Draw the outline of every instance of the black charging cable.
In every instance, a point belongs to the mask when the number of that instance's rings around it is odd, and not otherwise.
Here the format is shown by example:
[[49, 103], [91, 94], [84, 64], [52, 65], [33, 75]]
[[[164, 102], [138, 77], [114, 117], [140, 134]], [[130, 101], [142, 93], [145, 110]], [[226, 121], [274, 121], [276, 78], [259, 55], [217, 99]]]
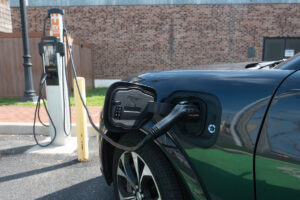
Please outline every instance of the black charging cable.
[[[52, 144], [54, 141], [56, 137], [56, 128], [51, 117], [49, 113], [44, 99], [42, 94], [42, 90], [44, 83], [45, 85], [46, 79], [48, 75], [47, 73], [43, 73], [40, 80], [39, 89], [39, 94], [36, 107], [34, 116], [33, 133], [34, 139], [37, 145], [42, 147], [46, 147]], [[43, 123], [40, 118], [40, 101], [42, 100], [45, 109], [50, 121], [52, 125], [54, 130], [54, 134], [53, 138], [51, 138], [50, 142], [46, 144], [45, 145], [39, 142], [37, 138], [36, 127], [36, 119], [38, 115], [38, 119], [43, 126], [48, 127], [50, 127], [49, 126]]]
[[73, 60], [71, 49], [68, 38], [68, 33], [66, 29], [64, 29], [64, 34], [65, 32], [67, 42], [67, 46], [70, 56], [72, 70], [78, 92], [82, 103], [84, 107], [88, 117], [89, 121], [94, 129], [108, 142], [115, 147], [125, 151], [135, 151], [139, 149], [149, 142], [166, 133], [177, 121], [183, 117], [187, 117], [191, 118], [195, 117], [199, 117], [199, 109], [196, 105], [186, 102], [182, 102], [176, 105], [169, 114], [151, 128], [148, 135], [144, 137], [142, 141], [135, 146], [130, 147], [130, 146], [121, 145], [113, 140], [100, 130], [94, 123], [91, 117], [87, 107], [84, 101], [81, 93], [79, 87], [76, 71]]
[[[38, 108], [37, 110], [37, 114], [39, 122], [45, 127], [49, 127], [49, 125], [47, 125], [41, 120], [40, 115], [40, 103], [37, 103]], [[43, 73], [41, 77], [40, 83], [42, 87], [42, 85], [43, 85], [47, 77], [47, 76], [48, 75]], [[41, 97], [43, 96], [40, 96], [41, 93], [39, 91], [39, 93], [40, 100], [42, 99], [43, 103], [44, 107], [46, 106], [44, 99], [44, 98]]]

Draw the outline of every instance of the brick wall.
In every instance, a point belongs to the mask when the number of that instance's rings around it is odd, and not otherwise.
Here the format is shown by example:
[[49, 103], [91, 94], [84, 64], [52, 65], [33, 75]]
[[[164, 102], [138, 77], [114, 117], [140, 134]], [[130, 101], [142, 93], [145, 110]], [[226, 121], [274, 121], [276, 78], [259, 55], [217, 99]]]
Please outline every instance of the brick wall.
[[8, 0], [0, 0], [0, 32], [12, 32], [12, 27], [11, 14], [11, 10], [9, 6]]
[[[66, 13], [67, 27], [73, 38], [92, 44], [92, 60], [94, 68], [95, 78], [108, 79], [124, 78], [136, 73], [158, 70], [164, 70], [184, 68], [190, 66], [234, 62], [242, 62], [252, 60], [262, 60], [263, 37], [300, 37], [300, 4], [249, 4], [247, 5], [169, 5], [135, 6], [106, 6], [84, 7], [64, 7]], [[29, 7], [27, 13], [29, 22], [28, 27], [30, 31], [41, 31], [47, 8], [43, 7]], [[18, 8], [12, 8], [13, 31], [20, 31], [20, 18]], [[246, 54], [249, 47], [254, 47], [256, 57], [249, 59]]]

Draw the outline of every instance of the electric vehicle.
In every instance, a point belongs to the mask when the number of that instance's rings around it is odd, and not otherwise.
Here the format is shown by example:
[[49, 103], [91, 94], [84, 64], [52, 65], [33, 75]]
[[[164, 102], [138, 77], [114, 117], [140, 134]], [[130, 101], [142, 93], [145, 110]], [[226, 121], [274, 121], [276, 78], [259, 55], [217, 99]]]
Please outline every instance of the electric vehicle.
[[[113, 146], [99, 136], [99, 146], [100, 168], [108, 184], [113, 184], [116, 199], [161, 199], [165, 200], [190, 199], [282, 199], [300, 199], [300, 59], [298, 54], [291, 59], [274, 63], [266, 69], [265, 65], [253, 70], [205, 71], [190, 70], [153, 72], [133, 76], [123, 81], [115, 83], [108, 89], [105, 102], [100, 121], [100, 130], [117, 143], [128, 146], [135, 146], [155, 130], [161, 131], [158, 135], [135, 150], [131, 151], [124, 151]], [[194, 110], [179, 117], [172, 117], [178, 107], [187, 105]], [[161, 129], [167, 123], [171, 124], [167, 128]]]

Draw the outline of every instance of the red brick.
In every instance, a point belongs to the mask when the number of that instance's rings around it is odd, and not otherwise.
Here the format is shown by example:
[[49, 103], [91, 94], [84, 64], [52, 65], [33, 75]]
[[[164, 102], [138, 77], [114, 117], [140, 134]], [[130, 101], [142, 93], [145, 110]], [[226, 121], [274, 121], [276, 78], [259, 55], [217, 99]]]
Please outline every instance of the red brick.
[[[262, 59], [263, 37], [300, 37], [300, 31], [300, 4], [252, 4], [238, 5], [179, 5], [129, 6], [106, 6], [84, 7], [65, 7], [67, 22], [66, 26], [73, 37], [92, 44], [92, 61], [96, 78], [119, 79], [138, 73], [157, 70], [182, 69], [189, 66], [236, 62], [242, 62]], [[47, 13], [47, 7], [29, 7], [27, 11], [29, 26], [29, 31], [38, 32], [42, 31], [43, 20]], [[20, 24], [20, 17], [18, 8], [12, 8], [13, 31], [21, 31]], [[256, 57], [251, 59], [247, 58], [247, 50], [250, 46], [255, 47]]]

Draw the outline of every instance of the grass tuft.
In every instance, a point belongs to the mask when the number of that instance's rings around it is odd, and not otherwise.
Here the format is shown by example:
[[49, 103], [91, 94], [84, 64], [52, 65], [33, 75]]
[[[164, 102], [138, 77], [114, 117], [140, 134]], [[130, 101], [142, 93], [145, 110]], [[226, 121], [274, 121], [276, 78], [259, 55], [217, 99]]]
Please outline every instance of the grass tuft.
[[[105, 95], [107, 90], [107, 88], [94, 88], [86, 91], [86, 100], [87, 106], [103, 106], [104, 104]], [[20, 102], [20, 98], [0, 98], [0, 106], [7, 106], [11, 105], [22, 106], [34, 106], [37, 105], [31, 102]], [[76, 105], [75, 104], [74, 96], [73, 93], [70, 97], [70, 101], [72, 106]]]

